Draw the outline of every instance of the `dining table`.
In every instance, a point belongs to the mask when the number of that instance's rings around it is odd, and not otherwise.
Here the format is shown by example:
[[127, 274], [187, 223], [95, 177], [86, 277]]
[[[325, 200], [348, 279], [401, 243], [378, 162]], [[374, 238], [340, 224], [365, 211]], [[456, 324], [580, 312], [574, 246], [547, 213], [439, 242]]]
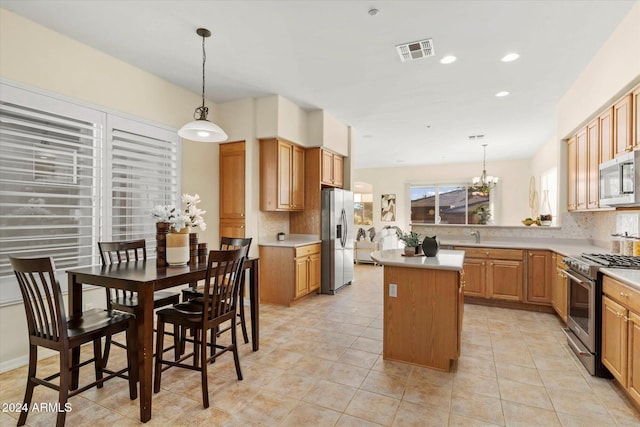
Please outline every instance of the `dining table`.
[[[185, 284], [193, 284], [206, 278], [207, 262], [190, 263], [184, 266], [158, 267], [155, 259], [141, 261], [133, 261], [105, 266], [99, 265], [67, 269], [68, 279], [68, 298], [70, 315], [80, 315], [83, 310], [83, 284], [137, 292], [139, 308], [136, 318], [136, 338], [138, 342], [137, 353], [139, 382], [140, 420], [145, 423], [151, 419], [152, 411], [152, 392], [153, 386], [152, 375], [153, 365], [154, 303], [153, 292]], [[249, 257], [245, 259], [244, 269], [249, 271], [249, 293], [252, 349], [256, 352], [259, 348], [259, 257]], [[72, 350], [72, 364], [78, 364], [80, 359], [80, 348]], [[79, 373], [77, 369], [72, 376], [72, 389], [78, 388]]]

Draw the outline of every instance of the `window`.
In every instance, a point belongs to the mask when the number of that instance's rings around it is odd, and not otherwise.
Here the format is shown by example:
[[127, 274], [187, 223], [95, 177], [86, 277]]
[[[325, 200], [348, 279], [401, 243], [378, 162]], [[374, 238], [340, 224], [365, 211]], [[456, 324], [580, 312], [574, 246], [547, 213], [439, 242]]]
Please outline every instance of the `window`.
[[480, 193], [467, 185], [424, 185], [422, 186], [410, 186], [411, 202], [411, 223], [440, 224], [487, 224], [490, 220], [490, 194]]
[[146, 238], [150, 254], [155, 253], [155, 226], [149, 214], [154, 205], [172, 203], [179, 193], [178, 138], [170, 131], [108, 114], [101, 111], [3, 84], [1, 84], [0, 108], [0, 304], [21, 299], [7, 256], [52, 256], [61, 275], [60, 284], [66, 290], [65, 268], [99, 263], [97, 244], [99, 240]]
[[373, 225], [373, 195], [370, 193], [359, 193], [355, 192], [354, 195], [354, 221], [356, 225]]

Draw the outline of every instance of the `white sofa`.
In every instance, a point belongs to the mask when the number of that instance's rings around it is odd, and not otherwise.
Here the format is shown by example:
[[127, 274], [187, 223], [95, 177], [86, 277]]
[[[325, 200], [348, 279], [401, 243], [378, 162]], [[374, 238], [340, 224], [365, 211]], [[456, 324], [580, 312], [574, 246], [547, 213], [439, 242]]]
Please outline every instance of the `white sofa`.
[[356, 234], [354, 242], [354, 260], [356, 264], [360, 262], [378, 264], [370, 257], [371, 253], [378, 250], [382, 250], [399, 248], [399, 241], [397, 237], [395, 228], [386, 227], [381, 230], [376, 232], [372, 240], [371, 236], [370, 228], [364, 232], [366, 236], [362, 237], [362, 232]]

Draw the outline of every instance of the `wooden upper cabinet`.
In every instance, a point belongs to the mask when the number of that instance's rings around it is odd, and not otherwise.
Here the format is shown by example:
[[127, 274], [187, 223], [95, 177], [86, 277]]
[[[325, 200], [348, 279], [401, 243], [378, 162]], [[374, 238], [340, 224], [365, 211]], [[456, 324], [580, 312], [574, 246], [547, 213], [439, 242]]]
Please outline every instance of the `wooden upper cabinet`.
[[567, 207], [570, 212], [577, 209], [577, 179], [578, 178], [577, 171], [577, 150], [576, 137], [574, 136], [568, 140], [567, 144], [568, 148], [568, 172]]
[[614, 157], [617, 157], [633, 150], [632, 134], [633, 116], [632, 118], [633, 98], [633, 94], [628, 94], [616, 103], [613, 107], [613, 124], [614, 146]]
[[305, 163], [304, 158], [305, 154], [302, 148], [292, 143], [277, 139], [266, 139], [260, 141], [260, 210], [265, 211], [298, 211], [304, 209], [304, 177]]
[[586, 199], [587, 209], [599, 208], [599, 174], [600, 154], [599, 131], [599, 119], [597, 118], [587, 125], [587, 183], [586, 188], [587, 192]]
[[576, 134], [577, 156], [577, 170], [576, 193], [576, 209], [583, 210], [587, 208], [587, 173], [588, 169], [587, 156], [587, 129], [585, 127]]
[[324, 185], [342, 188], [343, 184], [343, 174], [344, 176], [343, 167], [344, 161], [342, 156], [323, 149], [321, 149], [322, 154], [321, 177], [321, 184]]
[[633, 114], [633, 126], [632, 133], [633, 149], [636, 149], [640, 147], [640, 85], [632, 92]]
[[245, 141], [221, 144], [219, 145], [219, 179], [220, 185], [219, 202], [220, 206], [219, 211], [221, 219], [245, 219]]
[[609, 107], [600, 115], [599, 120], [600, 157], [600, 163], [613, 159], [613, 107]]

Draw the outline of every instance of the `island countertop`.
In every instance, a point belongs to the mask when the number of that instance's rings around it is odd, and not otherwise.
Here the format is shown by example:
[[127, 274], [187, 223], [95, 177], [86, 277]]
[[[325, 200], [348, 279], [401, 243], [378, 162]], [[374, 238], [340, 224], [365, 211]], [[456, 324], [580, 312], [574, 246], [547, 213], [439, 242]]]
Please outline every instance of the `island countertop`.
[[390, 250], [376, 251], [371, 253], [371, 258], [380, 264], [389, 266], [415, 268], [462, 271], [463, 267], [465, 251], [455, 250], [440, 250], [435, 257], [419, 256], [404, 256], [404, 249], [392, 249]]

